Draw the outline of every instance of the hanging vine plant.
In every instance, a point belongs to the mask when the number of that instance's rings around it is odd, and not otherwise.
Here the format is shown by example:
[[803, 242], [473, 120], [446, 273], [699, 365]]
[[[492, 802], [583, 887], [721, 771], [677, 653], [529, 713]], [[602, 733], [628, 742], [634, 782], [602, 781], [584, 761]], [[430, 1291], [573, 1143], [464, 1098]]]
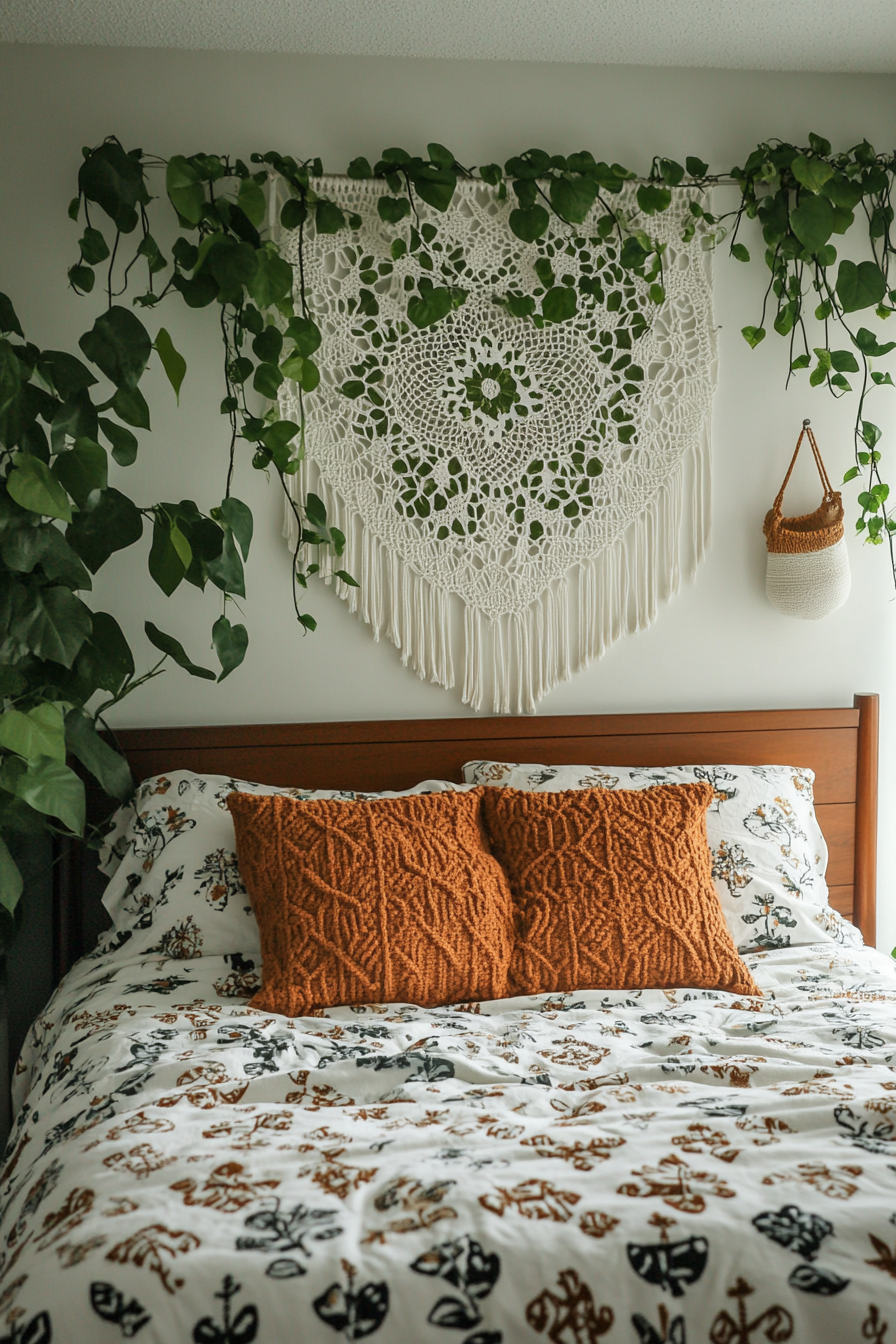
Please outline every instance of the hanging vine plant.
[[[266, 152], [244, 161], [205, 153], [163, 161], [111, 138], [84, 153], [70, 215], [83, 229], [69, 282], [79, 294], [103, 293], [103, 309], [79, 341], [80, 356], [28, 343], [10, 298], [0, 293], [0, 832], [0, 934], [8, 940], [22, 887], [21, 860], [35, 836], [84, 833], [84, 785], [72, 757], [116, 800], [133, 787], [125, 762], [102, 734], [105, 713], [173, 662], [195, 677], [221, 681], [242, 663], [248, 646], [247, 628], [229, 618], [230, 605], [245, 596], [245, 572], [253, 531], [252, 511], [233, 492], [240, 455], [279, 482], [300, 526], [292, 573], [296, 618], [310, 632], [316, 625], [298, 599], [319, 566], [300, 566], [298, 548], [307, 543], [342, 552], [345, 541], [314, 494], [296, 505], [285, 485], [303, 458], [303, 395], [318, 386], [321, 333], [308, 310], [303, 261], [306, 230], [329, 234], [361, 227], [322, 191], [323, 163]], [[728, 174], [713, 174], [701, 159], [654, 158], [647, 179], [583, 151], [566, 157], [532, 149], [499, 164], [466, 169], [445, 146], [431, 142], [425, 159], [392, 147], [373, 165], [361, 156], [349, 164], [349, 177], [382, 179], [390, 190], [376, 202], [382, 221], [405, 230], [392, 243], [392, 258], [414, 257], [417, 277], [407, 280], [407, 329], [435, 326], [463, 304], [468, 294], [432, 247], [436, 230], [421, 219], [418, 203], [447, 211], [461, 178], [479, 180], [509, 202], [508, 226], [523, 243], [537, 243], [554, 217], [573, 230], [596, 209], [598, 237], [616, 239], [621, 267], [644, 282], [653, 304], [664, 303], [663, 246], [651, 236], [651, 218], [667, 210], [677, 187], [697, 188], [686, 234], [747, 264], [747, 221], [761, 227], [769, 278], [756, 323], [742, 329], [754, 349], [771, 328], [788, 341], [788, 378], [808, 369], [810, 382], [840, 397], [856, 390], [855, 461], [845, 479], [861, 478], [857, 531], [873, 544], [887, 543], [896, 580], [888, 486], [881, 475], [880, 429], [865, 413], [869, 393], [893, 380], [874, 363], [895, 348], [855, 318], [867, 310], [887, 319], [896, 305], [890, 276], [896, 155], [879, 155], [866, 141], [842, 154], [814, 133], [806, 146], [765, 142]], [[166, 326], [147, 330], [154, 308], [173, 297], [213, 312], [223, 348], [221, 413], [227, 426], [222, 498], [204, 509], [191, 500], [140, 502], [110, 482], [110, 458], [121, 469], [134, 464], [152, 417], [139, 383], [154, 354], [178, 397], [188, 367]], [[149, 575], [168, 597], [183, 583], [219, 590], [221, 607], [210, 632], [220, 671], [195, 663], [179, 641], [147, 621], [143, 629], [160, 658], [140, 672], [119, 623], [84, 600], [94, 576], [113, 555], [138, 543], [150, 528]], [[493, 296], [513, 317], [539, 326], [571, 320], [591, 279], [556, 278], [548, 259], [540, 257], [535, 297], [510, 291]], [[162, 172], [179, 234], [166, 257], [151, 228], [153, 175]], [[271, 179], [285, 199], [278, 216], [280, 228], [297, 239], [298, 283], [266, 227]], [[737, 207], [717, 216], [697, 196], [723, 184], [739, 188]], [[298, 387], [299, 416], [284, 420], [272, 404], [286, 378]], [[860, 260], [838, 256], [836, 237], [861, 235], [868, 254]], [[636, 182], [637, 210], [620, 208], [620, 195], [627, 182]], [[360, 302], [375, 312], [374, 270]], [[482, 413], [500, 412], [500, 382], [494, 407], [482, 394]]]

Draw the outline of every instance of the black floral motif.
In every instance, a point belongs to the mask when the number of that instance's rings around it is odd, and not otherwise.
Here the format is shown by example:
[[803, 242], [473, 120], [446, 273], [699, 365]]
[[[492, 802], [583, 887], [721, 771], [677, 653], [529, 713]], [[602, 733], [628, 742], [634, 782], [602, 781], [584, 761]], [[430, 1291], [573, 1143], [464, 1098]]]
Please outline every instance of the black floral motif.
[[134, 1296], [127, 1300], [122, 1292], [109, 1282], [95, 1281], [90, 1284], [90, 1300], [93, 1311], [103, 1320], [118, 1326], [124, 1338], [131, 1339], [152, 1319], [150, 1314]]
[[797, 921], [791, 917], [792, 913], [788, 906], [776, 905], [772, 896], [754, 895], [753, 904], [759, 908], [755, 911], [741, 916], [743, 922], [750, 925], [764, 921], [763, 928], [754, 935], [754, 940], [757, 946], [766, 949], [782, 948], [790, 946], [790, 936], [776, 932], [780, 926], [791, 928], [796, 927]]
[[202, 864], [194, 873], [194, 879], [199, 883], [195, 895], [204, 894], [209, 905], [214, 909], [225, 909], [230, 898], [245, 897], [246, 893], [240, 877], [236, 853], [220, 848], [205, 856]]
[[840, 1105], [834, 1108], [834, 1119], [846, 1131], [841, 1137], [848, 1140], [856, 1146], [872, 1153], [893, 1155], [896, 1151], [896, 1139], [893, 1122], [883, 1119], [873, 1123], [867, 1119], [859, 1119], [849, 1105]]
[[667, 1308], [661, 1304], [659, 1308], [659, 1327], [656, 1327], [642, 1315], [637, 1313], [632, 1316], [632, 1323], [638, 1335], [639, 1344], [686, 1344], [686, 1323], [681, 1315], [670, 1320]]
[[389, 1306], [389, 1288], [385, 1282], [368, 1282], [355, 1291], [354, 1284], [356, 1270], [348, 1261], [342, 1260], [342, 1268], [348, 1279], [347, 1288], [335, 1281], [312, 1303], [314, 1311], [322, 1321], [351, 1341], [367, 1337], [379, 1329], [388, 1314]]
[[410, 1268], [417, 1273], [440, 1278], [457, 1290], [460, 1296], [446, 1295], [439, 1298], [426, 1317], [430, 1324], [447, 1328], [469, 1329], [483, 1321], [478, 1304], [491, 1293], [500, 1275], [500, 1259], [497, 1254], [486, 1252], [480, 1243], [468, 1235], [436, 1246], [416, 1259]]
[[52, 1338], [52, 1325], [50, 1316], [47, 1311], [42, 1311], [25, 1323], [17, 1323], [13, 1325], [10, 1333], [0, 1336], [0, 1344], [51, 1344]]
[[809, 1264], [801, 1264], [794, 1269], [787, 1280], [789, 1285], [802, 1291], [823, 1296], [833, 1296], [844, 1290], [852, 1280], [843, 1278], [835, 1273]]
[[243, 1288], [228, 1274], [222, 1282], [222, 1289], [214, 1295], [223, 1302], [222, 1323], [218, 1323], [210, 1316], [203, 1317], [195, 1325], [192, 1338], [195, 1344], [250, 1344], [257, 1338], [259, 1319], [257, 1307], [253, 1304], [244, 1305], [233, 1319], [231, 1315], [231, 1300]]
[[277, 1072], [277, 1056], [292, 1048], [293, 1043], [289, 1035], [283, 1032], [268, 1036], [257, 1028], [241, 1024], [229, 1024], [218, 1028], [219, 1039], [236, 1042], [253, 1053], [253, 1061], [244, 1065], [244, 1073], [249, 1077], [258, 1077], [264, 1074]]
[[[267, 1252], [299, 1251], [307, 1260], [312, 1256], [306, 1241], [319, 1242], [329, 1240], [342, 1234], [343, 1228], [334, 1224], [337, 1212], [327, 1209], [310, 1209], [299, 1203], [289, 1211], [282, 1210], [279, 1196], [264, 1200], [263, 1207], [246, 1218], [245, 1226], [264, 1235], [253, 1237], [244, 1236], [237, 1239], [237, 1250], [255, 1250]], [[306, 1268], [297, 1260], [289, 1257], [276, 1259], [266, 1269], [267, 1276], [274, 1278], [296, 1277], [306, 1273]]]
[[392, 1069], [411, 1069], [406, 1081], [424, 1080], [431, 1082], [455, 1077], [455, 1067], [452, 1060], [419, 1051], [408, 1051], [392, 1055], [374, 1054], [356, 1058], [356, 1067], [368, 1067], [378, 1071]]
[[771, 1211], [762, 1213], [752, 1220], [755, 1227], [767, 1237], [809, 1261], [815, 1259], [825, 1238], [834, 1234], [833, 1224], [816, 1214], [804, 1212], [795, 1205], [784, 1205], [778, 1212]]
[[663, 1242], [650, 1245], [637, 1245], [629, 1243], [626, 1248], [629, 1261], [635, 1272], [648, 1283], [654, 1284], [671, 1293], [673, 1297], [683, 1296], [686, 1287], [698, 1281], [706, 1268], [709, 1251], [709, 1244], [705, 1237], [693, 1236], [677, 1242]]

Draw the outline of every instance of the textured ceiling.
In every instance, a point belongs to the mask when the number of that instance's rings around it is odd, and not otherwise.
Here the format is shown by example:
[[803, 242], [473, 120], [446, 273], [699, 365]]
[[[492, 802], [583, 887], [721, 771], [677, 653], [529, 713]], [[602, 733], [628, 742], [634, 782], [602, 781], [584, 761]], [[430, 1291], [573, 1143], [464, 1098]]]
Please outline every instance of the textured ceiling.
[[548, 61], [754, 69], [889, 73], [896, 71], [896, 0], [673, 0], [0, 0], [0, 38], [10, 42], [418, 57]]

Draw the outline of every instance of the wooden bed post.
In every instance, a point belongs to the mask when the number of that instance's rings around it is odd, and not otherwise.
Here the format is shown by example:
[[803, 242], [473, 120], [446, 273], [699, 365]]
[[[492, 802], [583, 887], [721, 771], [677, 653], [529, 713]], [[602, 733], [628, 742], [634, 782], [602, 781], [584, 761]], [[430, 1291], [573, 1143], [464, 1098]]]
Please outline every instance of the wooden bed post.
[[860, 714], [858, 733], [857, 754], [854, 906], [853, 921], [862, 929], [866, 944], [876, 945], [876, 882], [878, 814], [879, 696], [875, 693], [855, 694], [854, 703]]

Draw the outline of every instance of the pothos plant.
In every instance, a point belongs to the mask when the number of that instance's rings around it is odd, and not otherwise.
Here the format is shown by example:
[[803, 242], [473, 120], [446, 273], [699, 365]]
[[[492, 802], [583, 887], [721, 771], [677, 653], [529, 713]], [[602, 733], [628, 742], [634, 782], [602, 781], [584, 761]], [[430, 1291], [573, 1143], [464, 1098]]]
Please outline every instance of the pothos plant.
[[[341, 554], [345, 542], [314, 495], [297, 504], [286, 486], [303, 455], [303, 395], [318, 387], [321, 336], [308, 305], [303, 257], [308, 229], [328, 235], [362, 226], [325, 195], [322, 162], [266, 153], [243, 160], [202, 153], [163, 161], [111, 138], [85, 153], [69, 215], [83, 227], [69, 282], [81, 294], [102, 293], [103, 309], [79, 341], [80, 353], [39, 349], [26, 340], [10, 299], [0, 296], [0, 695], [0, 930], [8, 936], [22, 884], [18, 860], [36, 835], [84, 833], [84, 788], [72, 756], [117, 800], [133, 787], [124, 761], [100, 732], [109, 709], [173, 662], [195, 677], [223, 681], [245, 658], [249, 632], [227, 612], [245, 593], [244, 567], [252, 537], [252, 513], [233, 492], [239, 454], [280, 483], [299, 524], [292, 583], [297, 620], [309, 631], [316, 626], [297, 599], [319, 566], [299, 563], [302, 545], [326, 546]], [[532, 149], [499, 164], [465, 169], [445, 146], [431, 142], [425, 158], [388, 148], [374, 165], [361, 156], [349, 164], [349, 177], [382, 179], [387, 189], [376, 199], [379, 217], [396, 230], [391, 257], [414, 257], [416, 275], [408, 278], [405, 332], [443, 322], [468, 296], [432, 245], [437, 230], [420, 213], [419, 204], [447, 211], [461, 177], [479, 180], [510, 201], [509, 228], [524, 243], [537, 244], [554, 217], [573, 232], [596, 210], [598, 237], [617, 239], [620, 264], [643, 281], [654, 304], [664, 303], [663, 245], [651, 235], [651, 218], [667, 210], [677, 187], [693, 189], [686, 235], [749, 263], [745, 221], [759, 220], [769, 278], [758, 322], [742, 330], [753, 348], [765, 337], [767, 316], [789, 345], [788, 376], [809, 368], [809, 382], [841, 397], [853, 390], [847, 375], [859, 375], [854, 462], [845, 478], [864, 477], [857, 528], [873, 544], [892, 543], [896, 522], [887, 513], [888, 488], [881, 475], [880, 430], [865, 414], [867, 393], [892, 379], [872, 364], [895, 347], [852, 319], [866, 308], [887, 319], [896, 299], [889, 278], [895, 155], [879, 155], [866, 141], [842, 154], [813, 133], [807, 146], [765, 142], [729, 174], [712, 174], [703, 160], [655, 158], [646, 179], [584, 151], [566, 157]], [[187, 366], [166, 327], [148, 330], [153, 308], [177, 294], [191, 308], [210, 308], [223, 345], [223, 397], [219, 406], [227, 426], [222, 498], [203, 510], [194, 501], [138, 502], [122, 491], [124, 476], [109, 469], [133, 465], [151, 413], [138, 384], [154, 355], [178, 395]], [[161, 656], [140, 672], [118, 622], [85, 602], [94, 575], [116, 552], [137, 544], [150, 527], [149, 576], [170, 597], [183, 582], [219, 591], [221, 610], [210, 630], [220, 672], [195, 663], [177, 640], [146, 621], [145, 634]], [[526, 295], [510, 290], [493, 296], [513, 317], [539, 326], [571, 320], [591, 279], [557, 278], [543, 256], [535, 265], [541, 287]], [[167, 257], [151, 228], [153, 174], [161, 171], [177, 235]], [[265, 227], [272, 178], [283, 200], [277, 222], [294, 241], [298, 278]], [[733, 210], [714, 215], [706, 193], [716, 185], [736, 185], [740, 198]], [[839, 259], [833, 237], [861, 231], [868, 257]], [[296, 420], [280, 417], [275, 400], [286, 378], [299, 389]], [[358, 319], [376, 316], [376, 269], [360, 294]]]

